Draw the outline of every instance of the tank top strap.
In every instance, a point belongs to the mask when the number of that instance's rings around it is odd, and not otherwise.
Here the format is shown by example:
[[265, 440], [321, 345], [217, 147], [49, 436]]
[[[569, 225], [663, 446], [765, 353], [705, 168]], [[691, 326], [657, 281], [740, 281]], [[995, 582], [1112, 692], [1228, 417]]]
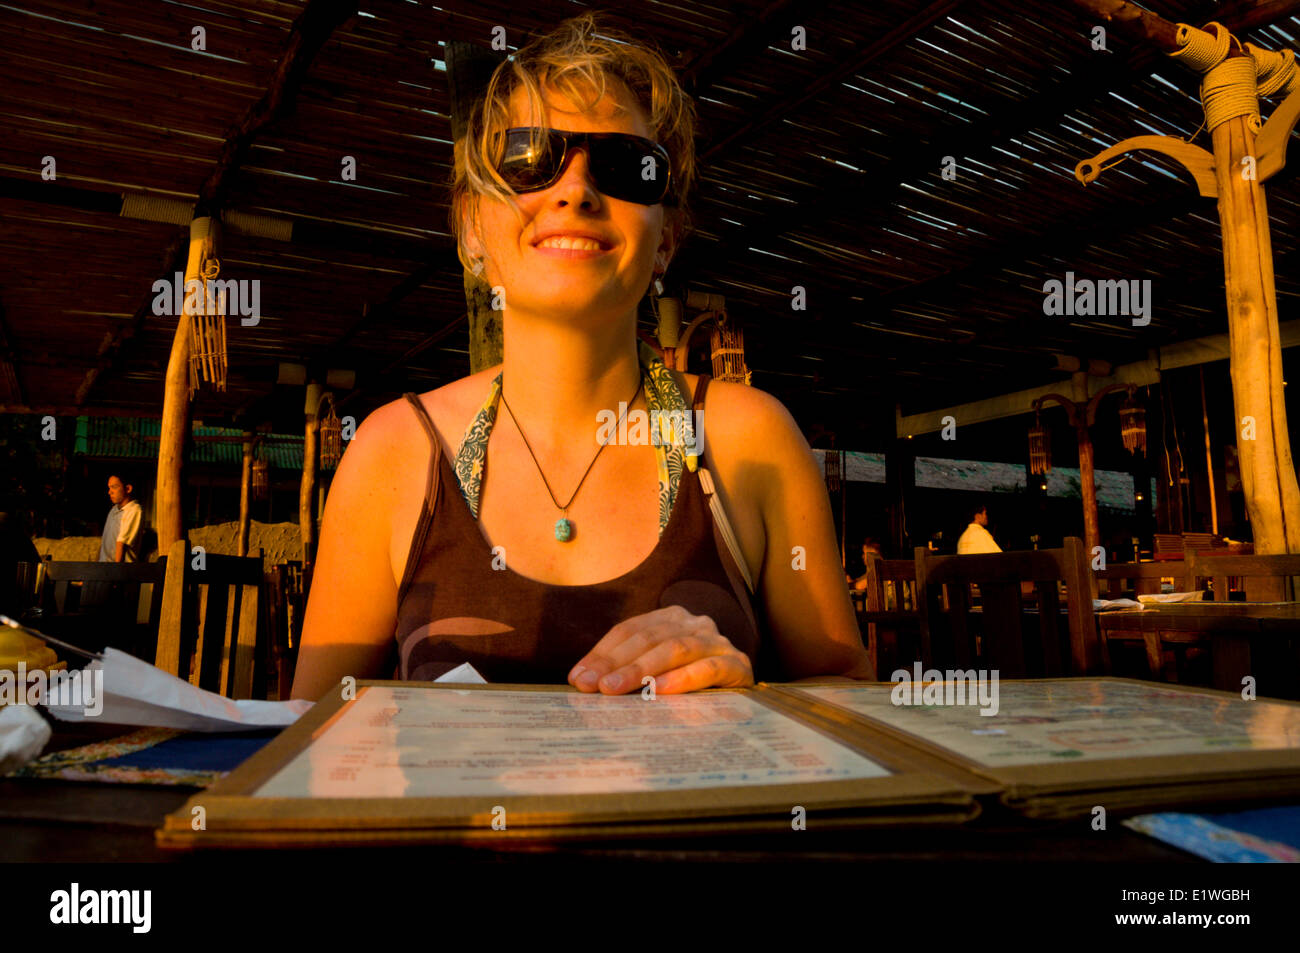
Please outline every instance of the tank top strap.
[[398, 591], [398, 605], [405, 594], [418, 568], [425, 542], [437, 503], [441, 484], [439, 471], [442, 453], [440, 441], [432, 421], [418, 396], [408, 391], [403, 395], [413, 408], [430, 442], [430, 457], [423, 505], [408, 552], [403, 578]]
[[698, 376], [692, 403], [692, 411], [702, 411], [704, 405], [706, 391], [712, 376], [705, 374]]

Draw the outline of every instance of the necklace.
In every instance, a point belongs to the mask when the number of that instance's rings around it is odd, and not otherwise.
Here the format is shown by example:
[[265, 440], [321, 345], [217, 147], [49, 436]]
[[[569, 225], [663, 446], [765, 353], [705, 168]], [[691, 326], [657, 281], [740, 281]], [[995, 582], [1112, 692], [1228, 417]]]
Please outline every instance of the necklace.
[[[554, 505], [562, 512], [554, 527], [555, 538], [562, 543], [572, 539], [575, 528], [573, 522], [567, 518], [567, 511], [608, 441], [602, 442], [568, 501], [562, 505], [558, 503], [540, 464], [505, 397], [502, 383], [501, 400], [515, 425], [536, 466]], [[644, 375], [636, 391], [620, 416], [614, 432], [618, 433], [618, 427], [639, 395], [644, 384]]]

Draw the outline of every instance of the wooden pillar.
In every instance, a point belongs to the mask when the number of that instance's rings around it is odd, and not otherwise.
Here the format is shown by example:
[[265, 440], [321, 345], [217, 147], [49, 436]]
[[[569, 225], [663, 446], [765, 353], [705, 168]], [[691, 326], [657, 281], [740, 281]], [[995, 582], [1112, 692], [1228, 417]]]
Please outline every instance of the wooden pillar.
[[1232, 382], [1241, 477], [1257, 555], [1300, 552], [1300, 491], [1291, 452], [1283, 389], [1281, 351], [1268, 217], [1263, 187], [1256, 177], [1243, 177], [1243, 159], [1255, 160], [1255, 136], [1245, 115], [1223, 122], [1211, 131], [1223, 239]]
[[463, 274], [469, 328], [470, 373], [474, 373], [501, 363], [503, 359], [503, 311], [492, 308], [494, 295], [490, 286], [466, 270]]
[[242, 446], [242, 463], [240, 493], [239, 537], [237, 554], [242, 557], [248, 555], [251, 517], [251, 475], [253, 455], [252, 433], [245, 430]]
[[[190, 349], [188, 313], [192, 307], [202, 306], [202, 295], [190, 296], [182, 291], [184, 303], [183, 313], [178, 317], [165, 377], [155, 493], [159, 552], [169, 552], [174, 542], [184, 537], [184, 524], [182, 504], [182, 470], [189, 427], [189, 365]], [[199, 279], [199, 271], [206, 249], [211, 255], [218, 252], [219, 224], [215, 218], [198, 217], [191, 222], [189, 251], [184, 280]]]
[[893, 553], [903, 557], [909, 550], [911, 533], [908, 523], [908, 504], [915, 488], [915, 457], [912, 441], [904, 438], [895, 440], [886, 453], [886, 485], [889, 502], [888, 506], [890, 538]]
[[313, 382], [308, 384], [305, 412], [304, 452], [299, 507], [300, 530], [303, 552], [303, 565], [305, 572], [313, 565], [316, 545], [316, 498], [315, 489], [319, 454], [318, 443], [319, 423], [317, 415], [321, 394], [320, 384]]
[[1084, 528], [1084, 541], [1089, 565], [1094, 557], [1095, 549], [1099, 544], [1099, 521], [1095, 477], [1093, 447], [1085, 415], [1081, 414], [1082, 419], [1076, 425], [1078, 444], [1080, 483], [1083, 506]]

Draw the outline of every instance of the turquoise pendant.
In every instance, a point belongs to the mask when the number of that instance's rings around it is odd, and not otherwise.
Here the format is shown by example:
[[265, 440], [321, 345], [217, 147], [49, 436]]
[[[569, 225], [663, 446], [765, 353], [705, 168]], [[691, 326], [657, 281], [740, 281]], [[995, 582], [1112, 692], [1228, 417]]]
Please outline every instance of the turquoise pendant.
[[554, 530], [556, 539], [561, 542], [565, 542], [569, 541], [573, 533], [573, 522], [562, 516], [556, 521]]

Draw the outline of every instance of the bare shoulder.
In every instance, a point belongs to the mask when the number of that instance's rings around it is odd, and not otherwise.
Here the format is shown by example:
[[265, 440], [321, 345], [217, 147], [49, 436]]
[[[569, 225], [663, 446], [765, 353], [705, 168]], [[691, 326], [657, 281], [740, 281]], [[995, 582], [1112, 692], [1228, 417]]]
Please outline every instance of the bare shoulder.
[[[482, 404], [492, 380], [501, 370], [496, 366], [459, 379], [417, 396], [443, 441], [445, 452], [455, 452], [460, 436]], [[358, 440], [364, 436], [370, 445], [370, 452], [393, 459], [392, 454], [405, 454], [428, 449], [427, 435], [409, 402], [403, 397], [381, 406], [368, 416], [356, 432]]]
[[[801, 431], [786, 407], [774, 396], [753, 386], [711, 379], [706, 395], [703, 424], [705, 430], [706, 454], [717, 462], [719, 469], [725, 473], [727, 466], [783, 458], [795, 447], [808, 447]], [[694, 393], [699, 377], [693, 374], [678, 374], [689, 394]]]

